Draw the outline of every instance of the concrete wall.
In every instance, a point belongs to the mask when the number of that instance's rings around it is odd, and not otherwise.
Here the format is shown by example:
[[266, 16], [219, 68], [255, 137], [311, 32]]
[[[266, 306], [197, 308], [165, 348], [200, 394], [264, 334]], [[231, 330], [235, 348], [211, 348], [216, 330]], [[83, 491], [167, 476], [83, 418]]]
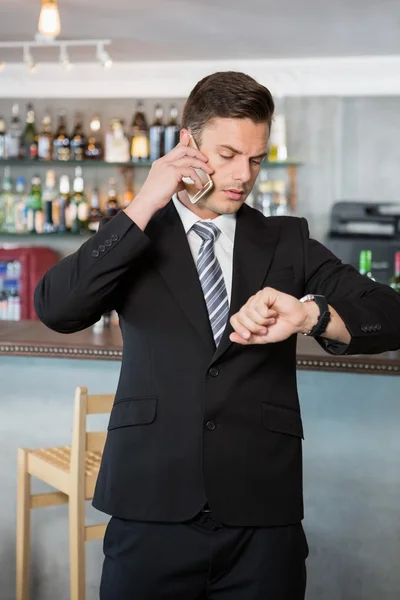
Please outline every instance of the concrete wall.
[[[400, 437], [398, 433], [400, 418], [399, 377], [389, 376], [311, 372], [300, 371], [297, 376], [305, 430], [304, 455], [305, 519], [304, 524], [310, 547], [307, 600], [397, 600], [400, 596], [400, 502]], [[15, 527], [16, 455], [17, 447], [42, 447], [70, 444], [74, 387], [86, 384], [91, 392], [114, 392], [120, 363], [39, 358], [0, 357], [0, 506], [0, 600], [15, 600]], [[69, 600], [67, 506], [35, 510], [32, 516], [32, 547], [31, 598], [35, 600]], [[102, 562], [102, 545], [100, 540], [86, 544], [87, 568], [87, 600], [97, 599]], [[104, 522], [104, 517], [88, 505], [87, 518], [90, 523]], [[101, 416], [91, 426], [96, 429], [105, 423]], [[44, 486], [34, 485], [34, 491], [45, 490]]]

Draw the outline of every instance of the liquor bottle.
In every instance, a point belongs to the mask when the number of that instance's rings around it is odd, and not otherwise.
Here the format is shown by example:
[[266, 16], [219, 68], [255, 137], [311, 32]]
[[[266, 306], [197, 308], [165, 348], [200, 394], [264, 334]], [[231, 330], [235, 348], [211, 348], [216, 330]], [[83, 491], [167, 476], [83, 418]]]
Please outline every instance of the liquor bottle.
[[137, 106], [137, 109], [132, 120], [131, 129], [132, 140], [131, 145], [131, 158], [133, 162], [139, 162], [149, 160], [150, 143], [149, 145], [149, 130], [144, 110], [143, 104], [140, 101]]
[[275, 114], [272, 121], [269, 143], [268, 161], [271, 162], [287, 161], [286, 123], [286, 119], [284, 113], [283, 98], [277, 98], [275, 105]]
[[58, 114], [58, 125], [57, 129], [53, 143], [53, 160], [68, 161], [70, 158], [70, 140], [67, 134], [66, 122], [65, 120], [66, 112], [62, 109]]
[[274, 180], [272, 183], [273, 207], [273, 214], [276, 216], [286, 216], [290, 214], [286, 192], [286, 186], [284, 180]]
[[25, 177], [18, 177], [16, 181], [15, 211], [16, 231], [19, 233], [27, 233], [27, 202], [28, 200], [25, 187]]
[[103, 148], [101, 142], [97, 139], [98, 133], [101, 127], [101, 123], [99, 117], [95, 115], [92, 118], [89, 125], [90, 129], [90, 134], [87, 147], [85, 151], [85, 155], [87, 159], [101, 159], [103, 155]]
[[389, 284], [392, 289], [400, 293], [400, 252], [396, 252], [395, 255], [395, 269], [393, 277], [390, 280]]
[[28, 200], [27, 211], [27, 228], [29, 233], [43, 233], [43, 226], [42, 197], [41, 180], [39, 175], [34, 175], [32, 179], [31, 190]]
[[104, 215], [100, 208], [98, 189], [95, 186], [92, 191], [90, 202], [89, 214], [88, 219], [88, 230], [95, 233], [98, 229], [100, 221], [104, 216]]
[[55, 230], [54, 216], [53, 213], [57, 198], [56, 181], [56, 174], [54, 170], [49, 170], [46, 174], [45, 185], [42, 196], [44, 211], [44, 224], [43, 229], [44, 233], [53, 233]]
[[27, 111], [26, 124], [21, 139], [21, 154], [22, 158], [32, 160], [36, 160], [38, 157], [38, 137], [35, 125], [35, 115], [32, 104], [27, 104]]
[[10, 233], [14, 233], [16, 231], [15, 212], [15, 199], [12, 190], [11, 170], [10, 167], [5, 167], [4, 172], [3, 182], [2, 189], [2, 202], [4, 218], [3, 219], [3, 231]]
[[110, 131], [107, 132], [105, 138], [105, 161], [110, 162], [125, 163], [130, 161], [130, 144], [128, 139], [125, 135], [123, 127], [123, 122], [119, 119], [113, 119], [110, 124]]
[[155, 108], [155, 115], [154, 120], [151, 126], [149, 131], [150, 145], [150, 160], [152, 161], [156, 160], [164, 155], [165, 149], [165, 129], [163, 123], [163, 109], [161, 105], [157, 104]]
[[18, 289], [18, 284], [17, 280], [13, 279], [8, 281], [9, 289], [8, 305], [9, 318], [8, 320], [16, 321], [20, 321], [21, 317], [21, 300]]
[[6, 320], [7, 314], [7, 296], [5, 290], [5, 283], [7, 268], [7, 264], [4, 262], [0, 262], [0, 320]]
[[7, 147], [7, 142], [6, 127], [4, 118], [0, 115], [0, 160], [4, 160], [8, 158]]
[[70, 181], [68, 175], [61, 175], [59, 185], [59, 193], [58, 200], [56, 204], [56, 208], [57, 218], [55, 219], [53, 214], [53, 218], [57, 224], [57, 231], [64, 234], [67, 230], [67, 210], [69, 205], [70, 193]]
[[371, 271], [372, 257], [372, 252], [369, 250], [364, 250], [360, 252], [359, 263], [359, 272], [363, 275], [374, 281], [376, 281], [375, 280], [372, 275]]
[[42, 121], [42, 127], [38, 137], [38, 156], [39, 160], [47, 161], [52, 159], [53, 150], [52, 146], [53, 140], [51, 125], [51, 117], [46, 114]]
[[19, 107], [18, 103], [14, 103], [12, 107], [12, 116], [7, 136], [7, 154], [9, 159], [16, 159], [20, 158], [21, 154], [21, 147], [22, 127], [20, 118], [19, 113]]
[[113, 177], [109, 181], [108, 197], [106, 207], [106, 216], [111, 217], [115, 216], [119, 211], [120, 209], [117, 196], [116, 185], [116, 181]]
[[267, 217], [274, 215], [273, 206], [273, 198], [272, 181], [268, 177], [268, 173], [264, 168], [260, 172], [258, 180], [258, 192], [256, 195], [255, 203], [255, 207]]
[[180, 136], [180, 128], [177, 120], [178, 116], [178, 108], [173, 104], [170, 108], [170, 119], [168, 124], [165, 128], [165, 154], [169, 153], [179, 142]]
[[73, 184], [73, 192], [70, 199], [69, 210], [69, 218], [71, 225], [71, 232], [75, 234], [83, 233], [87, 229], [88, 221], [88, 207], [87, 200], [84, 194], [84, 182], [82, 174], [82, 167], [76, 167], [75, 172], [75, 176]]
[[87, 140], [83, 130], [82, 117], [80, 113], [76, 113], [75, 118], [75, 124], [73, 132], [71, 137], [70, 144], [70, 150], [71, 148], [70, 157], [71, 160], [79, 161], [85, 159], [85, 153], [87, 145]]

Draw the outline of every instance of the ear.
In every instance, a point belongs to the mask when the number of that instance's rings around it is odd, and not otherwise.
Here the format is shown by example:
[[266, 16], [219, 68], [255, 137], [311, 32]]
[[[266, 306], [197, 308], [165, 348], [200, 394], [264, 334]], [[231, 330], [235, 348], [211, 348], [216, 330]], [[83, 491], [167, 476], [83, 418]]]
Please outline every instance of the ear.
[[190, 131], [188, 129], [184, 128], [180, 130], [180, 143], [182, 143], [185, 136], [190, 135]]

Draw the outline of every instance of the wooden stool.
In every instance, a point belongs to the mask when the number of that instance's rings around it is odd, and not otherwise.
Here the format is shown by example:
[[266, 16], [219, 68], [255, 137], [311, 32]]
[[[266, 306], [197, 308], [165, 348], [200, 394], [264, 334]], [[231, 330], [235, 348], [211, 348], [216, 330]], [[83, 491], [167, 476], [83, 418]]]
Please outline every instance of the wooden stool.
[[[110, 413], [114, 400], [114, 394], [88, 395], [87, 387], [77, 387], [75, 397], [73, 429], [71, 446], [56, 447], [34, 450], [19, 448], [18, 453], [17, 517], [16, 564], [16, 600], [29, 600], [30, 550], [30, 509], [69, 503], [70, 573], [70, 600], [85, 600], [85, 542], [103, 538], [107, 524], [85, 526], [85, 500], [92, 499], [106, 437], [106, 431], [94, 432], [86, 432], [86, 415], [91, 414]], [[31, 494], [31, 479], [32, 475], [58, 490], [57, 492], [38, 494]]]

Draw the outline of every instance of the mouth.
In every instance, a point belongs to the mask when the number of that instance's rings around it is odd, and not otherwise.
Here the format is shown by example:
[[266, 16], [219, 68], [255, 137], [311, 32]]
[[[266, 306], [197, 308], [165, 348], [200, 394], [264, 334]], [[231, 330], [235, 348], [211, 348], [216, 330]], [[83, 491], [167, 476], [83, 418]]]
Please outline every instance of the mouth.
[[231, 199], [236, 201], [242, 199], [244, 195], [244, 191], [243, 190], [231, 189], [227, 189], [229, 190], [224, 190], [224, 193]]

